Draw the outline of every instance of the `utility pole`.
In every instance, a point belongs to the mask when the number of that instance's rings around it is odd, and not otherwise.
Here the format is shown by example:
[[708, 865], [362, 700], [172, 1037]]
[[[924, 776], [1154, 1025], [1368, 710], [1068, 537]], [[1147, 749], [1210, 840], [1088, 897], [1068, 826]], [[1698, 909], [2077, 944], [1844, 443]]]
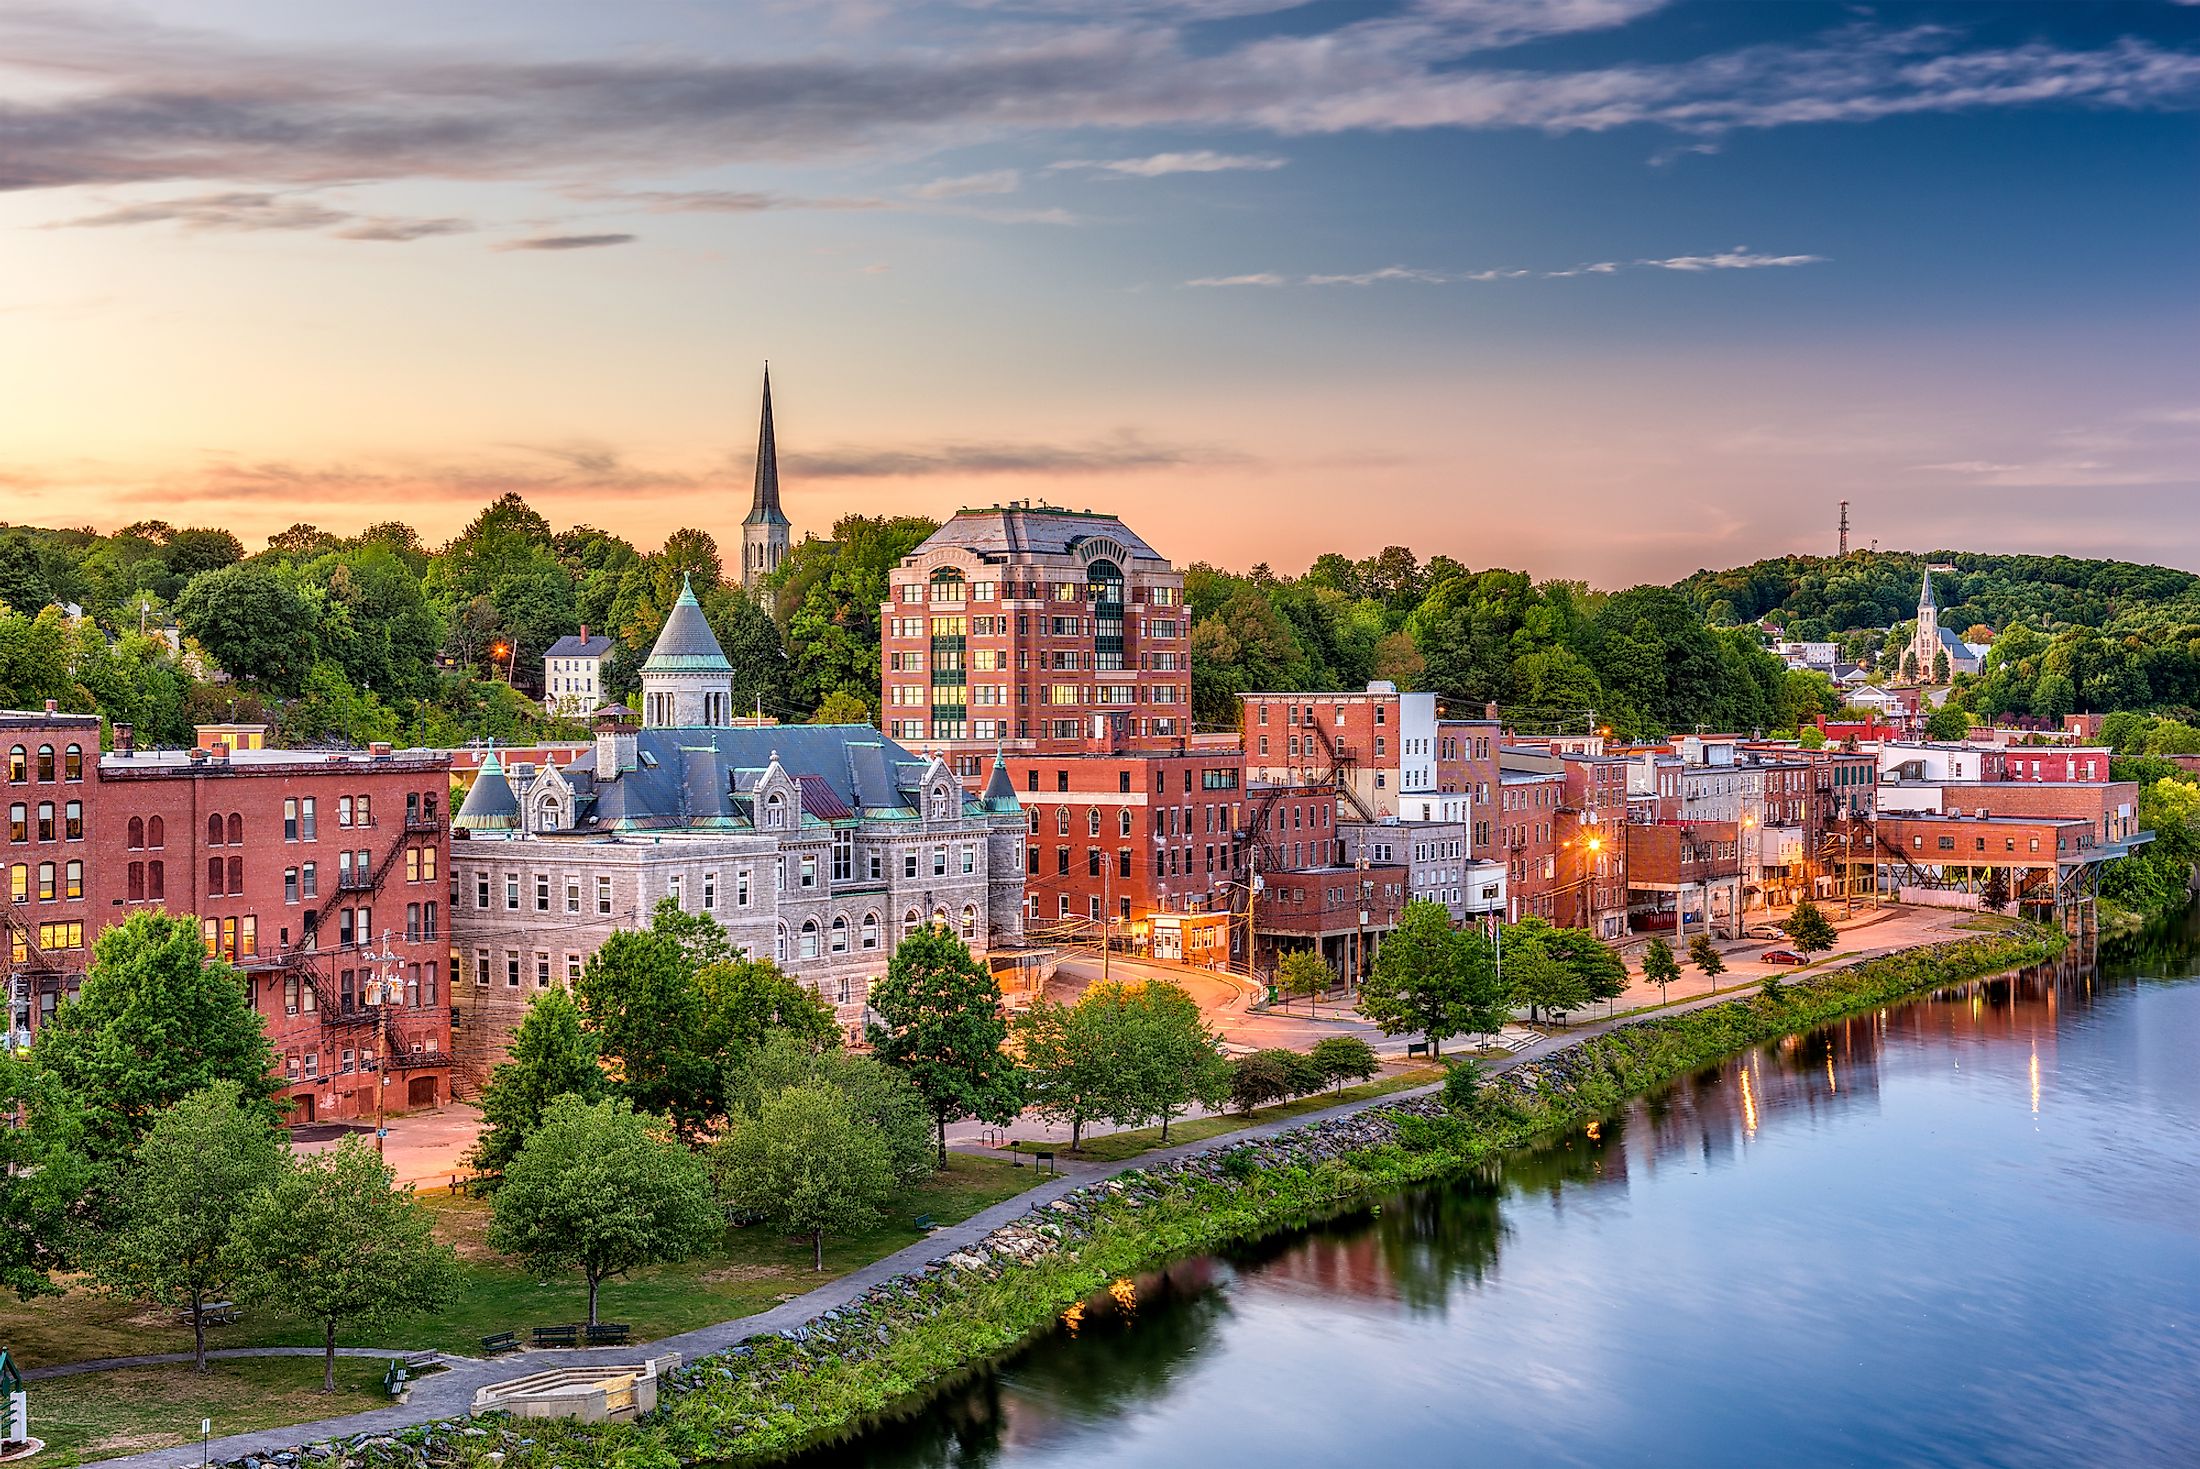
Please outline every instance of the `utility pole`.
[[1111, 891], [1112, 858], [1107, 858], [1102, 862], [1103, 894], [1103, 905], [1101, 939], [1102, 943], [1102, 979], [1104, 984], [1109, 982], [1111, 970], [1113, 911]]
[[1839, 532], [1839, 555], [1844, 558], [1848, 553], [1848, 536], [1850, 527], [1848, 513], [1849, 501], [1843, 499], [1840, 503]]

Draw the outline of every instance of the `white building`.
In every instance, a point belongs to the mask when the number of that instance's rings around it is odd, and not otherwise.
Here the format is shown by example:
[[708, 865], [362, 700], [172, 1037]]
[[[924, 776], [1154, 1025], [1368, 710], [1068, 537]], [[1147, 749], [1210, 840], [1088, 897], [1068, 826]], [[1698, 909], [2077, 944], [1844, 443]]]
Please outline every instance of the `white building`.
[[544, 658], [543, 706], [547, 714], [564, 717], [585, 717], [606, 702], [602, 668], [613, 647], [613, 639], [601, 634], [592, 635], [584, 623], [577, 636], [567, 635], [551, 645]]

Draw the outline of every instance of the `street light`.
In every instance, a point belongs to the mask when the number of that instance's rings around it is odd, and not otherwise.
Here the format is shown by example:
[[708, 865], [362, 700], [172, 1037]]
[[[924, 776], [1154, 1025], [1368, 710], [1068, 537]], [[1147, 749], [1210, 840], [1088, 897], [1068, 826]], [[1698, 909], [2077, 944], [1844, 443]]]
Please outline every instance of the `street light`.
[[365, 1000], [377, 1008], [375, 1027], [377, 1051], [374, 1069], [375, 1123], [375, 1146], [378, 1157], [384, 1153], [386, 1130], [384, 1124], [385, 1092], [389, 1076], [389, 1040], [388, 1016], [392, 1006], [402, 1004], [404, 996], [401, 959], [389, 946], [388, 930], [384, 929], [380, 953], [371, 949], [363, 956], [371, 967]]

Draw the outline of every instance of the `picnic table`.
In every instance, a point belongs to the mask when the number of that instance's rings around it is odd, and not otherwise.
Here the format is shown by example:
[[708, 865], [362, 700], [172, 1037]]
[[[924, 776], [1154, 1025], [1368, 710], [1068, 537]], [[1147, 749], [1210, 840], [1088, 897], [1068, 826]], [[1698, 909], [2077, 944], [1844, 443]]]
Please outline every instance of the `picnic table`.
[[239, 1318], [239, 1307], [233, 1302], [229, 1301], [205, 1302], [195, 1310], [186, 1306], [179, 1314], [183, 1325], [189, 1326], [197, 1324], [216, 1325], [234, 1324]]

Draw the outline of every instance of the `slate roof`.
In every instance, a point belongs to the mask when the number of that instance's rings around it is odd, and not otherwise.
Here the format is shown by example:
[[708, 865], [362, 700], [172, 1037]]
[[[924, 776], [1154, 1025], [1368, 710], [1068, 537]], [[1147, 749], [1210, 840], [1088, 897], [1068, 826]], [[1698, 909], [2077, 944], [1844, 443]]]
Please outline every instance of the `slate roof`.
[[743, 525], [775, 524], [785, 526], [790, 524], [781, 507], [768, 364], [764, 374], [761, 420], [751, 509], [744, 520]]
[[484, 760], [476, 777], [452, 823], [455, 828], [470, 830], [510, 830], [519, 826], [519, 804], [505, 776], [502, 764], [493, 749]]
[[989, 814], [1020, 814], [1022, 808], [1012, 779], [1002, 757], [998, 753], [980, 802]]
[[689, 583], [684, 576], [682, 590], [642, 668], [643, 672], [732, 672], [731, 667], [709, 626]]
[[998, 561], [1013, 556], [1071, 554], [1080, 543], [1099, 535], [1119, 541], [1137, 559], [1165, 560], [1114, 515], [1067, 510], [1049, 506], [1009, 505], [962, 509], [911, 554], [918, 554], [944, 547], [959, 547]]
[[[753, 796], [775, 754], [782, 768], [799, 781], [805, 814], [819, 821], [865, 818], [915, 819], [922, 810], [920, 785], [928, 763], [867, 725], [781, 725], [725, 728], [643, 729], [637, 735], [637, 766], [608, 781], [597, 780], [593, 749], [563, 769], [579, 795], [580, 829], [749, 829], [754, 823]], [[983, 806], [964, 796], [962, 812], [976, 815]]]
[[613, 641], [608, 635], [593, 635], [585, 639], [575, 635], [566, 635], [551, 645], [544, 656], [549, 657], [601, 657], [608, 653]]

